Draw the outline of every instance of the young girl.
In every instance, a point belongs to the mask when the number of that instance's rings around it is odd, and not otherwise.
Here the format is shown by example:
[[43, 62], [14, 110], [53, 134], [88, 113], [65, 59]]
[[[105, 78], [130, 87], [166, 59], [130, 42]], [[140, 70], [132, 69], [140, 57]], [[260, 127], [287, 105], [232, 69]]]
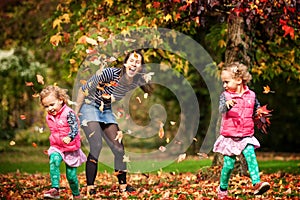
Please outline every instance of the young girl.
[[50, 142], [50, 148], [48, 149], [48, 153], [50, 161], [50, 167], [51, 189], [43, 194], [45, 198], [59, 199], [60, 167], [62, 160], [66, 163], [66, 176], [73, 194], [73, 199], [80, 198], [79, 185], [77, 175], [77, 167], [86, 161], [86, 157], [80, 148], [81, 146], [78, 120], [73, 110], [69, 107], [67, 105], [69, 98], [65, 90], [55, 86], [48, 86], [42, 90], [40, 94], [40, 102], [47, 112], [46, 121], [49, 127], [51, 133], [49, 138]]
[[77, 105], [75, 110], [78, 114], [81, 122], [85, 121], [87, 125], [82, 125], [82, 129], [84, 130], [90, 146], [90, 150], [86, 164], [87, 195], [91, 195], [97, 193], [94, 187], [94, 183], [97, 173], [98, 159], [102, 146], [102, 137], [104, 139], [114, 154], [114, 166], [120, 187], [120, 192], [132, 192], [136, 190], [133, 187], [127, 184], [126, 177], [126, 164], [123, 160], [124, 152], [124, 144], [115, 139], [118, 133], [119, 129], [118, 125], [112, 111], [111, 105], [112, 101], [112, 96], [117, 100], [122, 99], [126, 93], [140, 86], [144, 92], [150, 92], [150, 87], [146, 83], [145, 77], [144, 60], [142, 53], [138, 51], [131, 51], [125, 58], [123, 68], [106, 68], [99, 74], [94, 75], [83, 85], [79, 91], [76, 104]]
[[246, 66], [237, 62], [234, 62], [223, 68], [221, 73], [221, 77], [225, 91], [220, 96], [219, 110], [222, 115], [222, 120], [219, 139], [215, 142], [213, 151], [218, 152], [224, 155], [224, 161], [220, 179], [220, 185], [218, 188], [218, 198], [223, 199], [227, 197], [228, 191], [227, 193], [229, 179], [234, 166], [236, 155], [240, 155], [242, 152], [245, 157], [252, 182], [255, 195], [260, 195], [267, 191], [270, 187], [269, 183], [260, 181], [259, 169], [255, 153], [255, 148], [259, 148], [260, 144], [254, 136], [254, 125], [253, 116], [260, 104], [257, 99], [255, 93], [248, 88], [247, 84], [252, 78]]

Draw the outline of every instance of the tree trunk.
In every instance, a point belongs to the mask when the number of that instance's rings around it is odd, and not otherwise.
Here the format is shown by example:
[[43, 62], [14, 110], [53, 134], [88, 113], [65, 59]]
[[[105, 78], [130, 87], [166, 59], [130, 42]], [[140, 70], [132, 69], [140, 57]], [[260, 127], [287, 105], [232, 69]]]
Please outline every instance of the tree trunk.
[[[249, 50], [250, 39], [245, 33], [244, 29], [245, 25], [244, 19], [233, 14], [229, 18], [228, 27], [227, 44], [225, 54], [225, 65], [232, 62], [237, 61], [241, 62], [250, 67], [250, 58], [247, 54], [248, 48]], [[243, 155], [242, 154], [237, 157], [235, 165], [234, 173], [238, 173], [242, 175], [248, 175], [247, 169], [248, 171], [247, 164]], [[214, 156], [212, 165], [214, 166], [223, 164], [223, 156], [217, 152]], [[221, 116], [219, 116], [216, 128], [216, 137], [218, 137], [220, 133], [220, 128]]]

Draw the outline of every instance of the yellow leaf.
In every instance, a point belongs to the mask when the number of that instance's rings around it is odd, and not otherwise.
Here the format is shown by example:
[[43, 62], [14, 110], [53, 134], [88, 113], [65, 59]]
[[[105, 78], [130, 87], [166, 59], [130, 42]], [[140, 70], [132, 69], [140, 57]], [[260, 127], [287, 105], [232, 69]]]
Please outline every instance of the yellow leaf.
[[60, 25], [62, 21], [60, 20], [62, 19], [57, 18], [59, 19], [56, 19], [54, 20], [52, 26], [54, 30], [56, 27], [57, 27], [60, 31], [61, 27]]
[[169, 20], [172, 21], [172, 17], [169, 13], [168, 15], [163, 18], [168, 22]]
[[140, 27], [141, 26], [143, 22], [144, 17], [143, 17], [141, 18], [137, 21], [137, 23]]
[[54, 46], [58, 46], [59, 42], [63, 41], [62, 40], [62, 36], [58, 34], [51, 36], [50, 41], [50, 43]]
[[63, 14], [65, 15], [61, 16], [61, 21], [63, 21], [65, 23], [70, 23], [70, 18], [69, 14]]
[[105, 0], [105, 4], [106, 2], [110, 8], [113, 4], [113, 0]]
[[222, 47], [220, 48], [226, 47], [226, 42], [222, 39], [218, 41], [218, 46]]

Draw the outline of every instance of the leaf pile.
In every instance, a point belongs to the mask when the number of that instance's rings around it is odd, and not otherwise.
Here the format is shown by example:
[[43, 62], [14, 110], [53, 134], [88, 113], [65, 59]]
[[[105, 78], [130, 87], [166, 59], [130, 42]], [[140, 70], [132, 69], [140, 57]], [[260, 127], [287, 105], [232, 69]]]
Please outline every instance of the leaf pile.
[[[81, 195], [86, 199], [176, 199], [216, 199], [217, 195], [216, 191], [219, 183], [220, 167], [205, 168], [196, 173], [168, 173], [160, 171], [156, 173], [146, 174], [128, 174], [128, 182], [138, 190], [134, 194], [120, 193], [118, 189], [117, 179], [113, 174], [107, 173], [98, 173], [96, 180], [96, 195], [86, 197], [85, 174], [83, 173], [78, 174], [79, 181], [81, 188]], [[270, 182], [271, 189], [263, 195], [254, 197], [250, 178], [245, 176], [241, 176], [237, 174], [232, 174], [229, 184], [229, 199], [299, 199], [300, 191], [300, 176], [283, 173], [276, 173], [272, 174], [261, 174], [261, 180]], [[17, 173], [0, 174], [0, 199], [43, 199], [43, 193], [50, 188], [50, 178], [48, 174], [46, 175], [39, 173], [35, 174]], [[61, 199], [68, 199], [72, 196], [65, 174], [61, 174], [61, 178], [60, 191]]]

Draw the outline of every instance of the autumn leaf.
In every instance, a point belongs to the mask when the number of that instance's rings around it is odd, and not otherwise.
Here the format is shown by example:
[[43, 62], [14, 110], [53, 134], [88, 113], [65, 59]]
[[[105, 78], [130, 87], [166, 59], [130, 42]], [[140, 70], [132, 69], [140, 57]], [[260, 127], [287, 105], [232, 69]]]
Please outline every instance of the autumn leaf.
[[123, 162], [130, 162], [129, 156], [124, 155], [123, 158]]
[[271, 114], [269, 113], [273, 111], [272, 110], [268, 110], [267, 107], [267, 105], [266, 105], [259, 107], [256, 111], [256, 112], [254, 116], [254, 122], [256, 126], [262, 133], [267, 134], [268, 132], [268, 127], [269, 127], [271, 123], [269, 117], [270, 119]]
[[221, 47], [221, 48], [226, 47], [226, 42], [222, 39], [218, 41], [218, 46]]
[[262, 92], [266, 94], [271, 93], [276, 93], [273, 91], [271, 91], [269, 86], [267, 85], [263, 87], [264, 91]]
[[148, 97], [148, 93], [144, 93], [144, 99], [147, 99]]
[[173, 126], [177, 123], [173, 121], [170, 121], [170, 124]]
[[87, 43], [95, 46], [99, 44], [98, 43], [97, 40], [87, 37], [85, 38]]
[[39, 98], [39, 93], [36, 93], [31, 96], [34, 98]]
[[104, 98], [102, 99], [110, 99], [111, 97], [109, 94], [105, 93], [104, 92], [101, 96]]
[[25, 84], [27, 87], [31, 87], [34, 86], [33, 82], [25, 82]]
[[10, 141], [9, 145], [12, 146], [13, 146], [17, 143], [16, 142], [12, 140], [13, 141]]
[[95, 131], [94, 131], [89, 134], [89, 138], [91, 138], [95, 133]]
[[293, 27], [287, 25], [283, 25], [282, 28], [282, 30], [286, 31], [285, 32], [283, 36], [286, 37], [284, 36], [290, 35], [293, 40], [295, 38], [294, 31]]
[[140, 97], [136, 97], [137, 100], [140, 104], [141, 102], [141, 101]]
[[59, 42], [63, 41], [62, 40], [62, 36], [59, 34], [58, 34], [51, 36], [50, 41], [50, 43], [54, 46], [58, 46]]
[[184, 161], [186, 157], [186, 153], [182, 153], [184, 154], [180, 154], [178, 157], [177, 163], [178, 161], [178, 163], [183, 161], [183, 159]]
[[104, 103], [105, 102], [101, 101], [101, 104], [99, 108], [99, 109], [102, 113], [104, 109]]
[[82, 119], [81, 125], [84, 126], [88, 126], [87, 122], [88, 124], [88, 122], [85, 118], [83, 121]]
[[38, 74], [36, 75], [37, 81], [38, 83], [42, 85], [44, 85], [44, 77]]
[[123, 135], [122, 131], [117, 131], [117, 135], [114, 140], [118, 140], [119, 143], [121, 143], [123, 136]]
[[159, 149], [159, 151], [164, 152], [166, 151], [166, 147], [162, 146], [160, 146]]
[[164, 128], [163, 130], [164, 124], [162, 122], [158, 122], [160, 123], [159, 133], [158, 134], [160, 138], [163, 138], [164, 136]]

